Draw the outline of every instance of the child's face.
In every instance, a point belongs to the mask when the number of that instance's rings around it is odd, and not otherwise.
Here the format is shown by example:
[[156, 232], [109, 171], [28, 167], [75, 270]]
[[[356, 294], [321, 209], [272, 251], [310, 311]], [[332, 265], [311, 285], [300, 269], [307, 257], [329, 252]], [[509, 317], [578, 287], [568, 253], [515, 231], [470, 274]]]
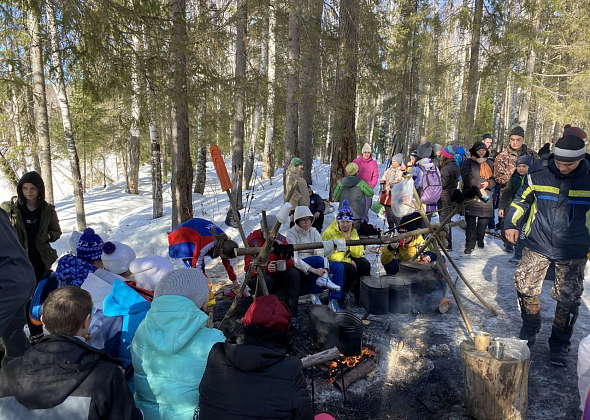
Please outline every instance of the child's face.
[[518, 164], [516, 168], [518, 174], [522, 176], [526, 175], [528, 172], [529, 166], [524, 164]]

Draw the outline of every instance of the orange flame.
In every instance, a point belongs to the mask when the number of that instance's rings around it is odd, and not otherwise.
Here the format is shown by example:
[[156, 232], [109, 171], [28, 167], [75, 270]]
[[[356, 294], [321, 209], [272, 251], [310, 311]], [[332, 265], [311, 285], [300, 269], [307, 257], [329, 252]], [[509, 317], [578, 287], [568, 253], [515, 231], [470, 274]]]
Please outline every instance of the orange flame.
[[[362, 349], [362, 350], [360, 355], [356, 356], [351, 356], [346, 358], [342, 360], [342, 365], [351, 368], [359, 364], [362, 360], [367, 359], [372, 357], [376, 357], [376, 353], [366, 347]], [[335, 376], [337, 373], [337, 369], [339, 365], [339, 361], [333, 361], [328, 364], [330, 368], [330, 382], [335, 382]]]

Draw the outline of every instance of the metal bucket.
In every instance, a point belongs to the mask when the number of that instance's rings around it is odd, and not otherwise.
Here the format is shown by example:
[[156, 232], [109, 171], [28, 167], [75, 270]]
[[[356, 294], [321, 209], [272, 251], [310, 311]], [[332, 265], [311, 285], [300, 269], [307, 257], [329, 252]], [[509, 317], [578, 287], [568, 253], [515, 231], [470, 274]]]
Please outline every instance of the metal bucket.
[[339, 345], [339, 335], [340, 327], [336, 318], [336, 314], [326, 306], [321, 306], [314, 306], [309, 310], [310, 323], [310, 327], [311, 338], [322, 351]]
[[389, 283], [382, 278], [390, 276], [384, 276], [380, 278], [368, 276], [361, 277], [360, 292], [360, 306], [364, 308], [368, 313], [376, 315], [383, 315], [389, 313]]
[[357, 356], [361, 354], [362, 350], [362, 344], [363, 324], [361, 319], [347, 311], [340, 311], [336, 313], [336, 319], [339, 325], [339, 343], [338, 347], [341, 353], [346, 356]]
[[389, 288], [389, 313], [397, 313], [404, 314], [410, 312], [412, 296], [412, 281], [403, 274], [399, 273], [395, 276], [388, 276]]

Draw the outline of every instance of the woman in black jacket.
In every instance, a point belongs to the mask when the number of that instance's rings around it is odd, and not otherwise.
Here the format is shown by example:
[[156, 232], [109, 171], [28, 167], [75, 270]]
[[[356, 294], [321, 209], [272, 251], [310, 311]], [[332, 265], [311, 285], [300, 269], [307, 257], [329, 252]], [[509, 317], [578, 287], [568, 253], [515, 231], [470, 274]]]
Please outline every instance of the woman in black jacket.
[[478, 248], [484, 248], [484, 243], [485, 231], [489, 218], [493, 216], [493, 206], [492, 195], [495, 184], [493, 177], [493, 162], [487, 158], [490, 156], [488, 150], [483, 142], [477, 142], [470, 150], [471, 158], [464, 160], [461, 169], [461, 175], [464, 183], [463, 190], [464, 195], [469, 190], [474, 191], [476, 196], [475, 200], [476, 202], [465, 207], [466, 231], [466, 237], [465, 254], [472, 254], [477, 241]]
[[[440, 157], [440, 166], [441, 182], [443, 190], [441, 196], [438, 208], [439, 208], [439, 218], [441, 222], [451, 213], [453, 204], [452, 200], [453, 194], [457, 189], [460, 175], [460, 170], [454, 158], [455, 154], [453, 147], [449, 145], [442, 149]], [[447, 250], [452, 251], [452, 237], [451, 228], [448, 228], [447, 241]]]
[[285, 331], [289, 328], [291, 316], [285, 304], [281, 302], [273, 295], [258, 297], [248, 310], [243, 320], [244, 331], [233, 341], [214, 344], [209, 354], [207, 364], [200, 386], [199, 420], [252, 420], [256, 419], [279, 420], [310, 420], [314, 418], [306, 382], [302, 372], [302, 365], [300, 359], [287, 355], [290, 348], [290, 340]]

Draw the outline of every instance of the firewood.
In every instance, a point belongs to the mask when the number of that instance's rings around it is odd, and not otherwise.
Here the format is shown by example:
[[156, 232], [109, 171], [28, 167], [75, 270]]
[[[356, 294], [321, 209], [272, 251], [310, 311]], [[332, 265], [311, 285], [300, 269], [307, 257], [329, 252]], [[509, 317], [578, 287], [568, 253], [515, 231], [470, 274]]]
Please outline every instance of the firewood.
[[351, 385], [355, 382], [365, 377], [375, 370], [377, 365], [373, 360], [369, 359], [365, 359], [348, 372], [344, 373], [344, 381], [339, 373], [335, 379], [334, 384], [338, 389], [342, 391], [347, 389]]
[[319, 352], [301, 359], [304, 369], [323, 363], [334, 360], [340, 357], [340, 353], [336, 346], [332, 348]]

